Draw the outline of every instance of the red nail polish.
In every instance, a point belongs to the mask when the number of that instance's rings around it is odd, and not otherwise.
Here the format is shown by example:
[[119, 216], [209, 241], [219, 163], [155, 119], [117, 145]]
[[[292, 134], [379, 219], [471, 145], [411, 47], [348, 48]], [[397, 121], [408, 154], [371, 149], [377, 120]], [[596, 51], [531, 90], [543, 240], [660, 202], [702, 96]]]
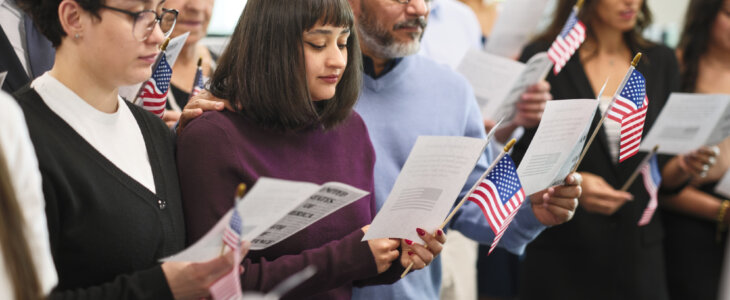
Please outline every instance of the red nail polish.
[[410, 251], [408, 251], [408, 255], [410, 256], [414, 255], [414, 252]]
[[417, 231], [418, 235], [423, 236], [427, 233], [422, 229], [420, 228], [417, 228]]
[[414, 242], [408, 239], [406, 239], [404, 240], [407, 245], [412, 245], [413, 243]]
[[439, 236], [442, 236], [443, 234], [443, 232], [440, 228], [437, 232], [438, 237]]

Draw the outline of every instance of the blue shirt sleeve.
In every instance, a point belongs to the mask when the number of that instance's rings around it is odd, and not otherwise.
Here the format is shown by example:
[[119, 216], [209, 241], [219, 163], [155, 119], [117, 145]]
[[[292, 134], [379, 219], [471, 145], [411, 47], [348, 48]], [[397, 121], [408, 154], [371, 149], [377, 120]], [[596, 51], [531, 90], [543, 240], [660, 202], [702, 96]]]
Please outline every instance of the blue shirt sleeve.
[[[546, 227], [537, 220], [531, 208], [531, 204], [528, 197], [523, 203], [500, 241], [499, 246], [515, 254], [522, 254], [527, 244], [536, 238]], [[479, 206], [467, 200], [452, 220], [448, 227], [457, 230], [469, 238], [483, 244], [491, 244], [495, 236]], [[486, 139], [482, 116], [472, 92], [466, 114], [464, 136]], [[457, 201], [461, 200], [486, 170], [488, 166], [495, 158], [500, 150], [487, 146], [485, 153], [479, 160], [463, 188]]]

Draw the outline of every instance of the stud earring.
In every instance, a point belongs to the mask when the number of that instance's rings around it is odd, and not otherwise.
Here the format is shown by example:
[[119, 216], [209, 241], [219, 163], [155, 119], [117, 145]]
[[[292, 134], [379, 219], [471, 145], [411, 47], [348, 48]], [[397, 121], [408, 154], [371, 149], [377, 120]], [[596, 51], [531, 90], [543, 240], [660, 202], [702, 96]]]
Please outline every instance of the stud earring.
[[74, 38], [74, 39], [78, 39], [82, 36], [78, 33], [75, 33]]

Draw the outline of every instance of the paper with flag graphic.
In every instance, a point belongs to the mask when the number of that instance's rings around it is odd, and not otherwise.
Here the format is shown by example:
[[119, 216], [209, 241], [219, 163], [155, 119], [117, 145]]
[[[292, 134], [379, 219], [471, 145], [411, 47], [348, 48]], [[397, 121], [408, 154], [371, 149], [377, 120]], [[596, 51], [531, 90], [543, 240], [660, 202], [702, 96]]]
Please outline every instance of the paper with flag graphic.
[[539, 126], [517, 170], [526, 194], [530, 195], [555, 185], [561, 184], [576, 164], [581, 153], [597, 109], [598, 101], [591, 99], [580, 99], [576, 100], [570, 100], [548, 101]]
[[224, 231], [223, 238], [223, 243], [234, 253], [234, 262], [232, 270], [212, 284], [209, 290], [213, 299], [218, 300], [238, 300], [244, 298], [241, 291], [239, 266], [242, 259], [241, 254], [241, 238], [243, 227], [242, 219], [239, 213], [234, 207], [232, 215]]
[[[312, 183], [276, 179], [261, 177], [235, 208], [244, 222], [242, 233], [242, 239], [251, 242], [251, 250], [260, 250], [272, 246], [341, 208], [360, 199], [369, 193], [343, 183], [331, 182], [320, 185]], [[207, 261], [219, 255], [226, 226], [234, 214], [231, 208], [208, 233], [194, 244], [180, 253], [162, 260], [165, 261], [183, 261], [198, 262]]]
[[579, 9], [575, 6], [563, 28], [551, 46], [548, 51], [548, 56], [554, 63], [553, 71], [556, 76], [567, 63], [575, 52], [578, 49], [585, 39], [585, 26], [578, 18]]
[[[167, 46], [165, 51], [166, 55], [166, 59], [169, 66], [174, 66], [175, 63], [189, 35], [189, 32], [186, 33], [171, 39]], [[124, 86], [119, 88], [119, 95], [128, 101], [133, 101], [142, 86], [146, 81], [140, 83], [128, 86]]]
[[421, 136], [417, 140], [396, 181], [388, 197], [373, 221], [363, 240], [368, 240], [382, 238], [402, 238], [414, 240], [420, 240], [414, 229], [422, 228], [430, 232], [436, 231], [449, 213], [474, 167], [486, 148], [487, 141], [482, 139], [447, 136]]
[[641, 174], [643, 178], [644, 185], [650, 197], [650, 200], [641, 217], [638, 223], [639, 226], [645, 226], [650, 222], [655, 212], [658, 205], [658, 191], [661, 181], [661, 173], [659, 169], [656, 154], [653, 154], [649, 161], [642, 166], [641, 167]]
[[507, 154], [502, 158], [468, 198], [468, 200], [477, 204], [481, 209], [490, 225], [490, 227], [495, 234], [495, 238], [490, 248], [489, 253], [491, 253], [497, 245], [512, 220], [521, 206], [525, 198], [525, 192], [521, 184], [511, 157]]
[[465, 56], [457, 69], [471, 84], [485, 119], [497, 120], [503, 117], [508, 121], [513, 120], [515, 113], [515, 103], [519, 101], [521, 95], [526, 91], [528, 87], [542, 80], [550, 69], [552, 65], [545, 52], [535, 54], [526, 64], [477, 50], [470, 50]]
[[648, 108], [649, 100], [646, 94], [646, 83], [642, 74], [637, 70], [632, 67], [629, 73], [622, 84], [607, 114], [607, 118], [620, 123], [619, 162], [622, 162], [627, 159], [638, 153], [641, 141], [646, 114]]
[[672, 93], [658, 117], [645, 137], [639, 149], [643, 151], [649, 151], [652, 145], [660, 144], [659, 153], [676, 155], [690, 152], [700, 147], [717, 145], [730, 135], [730, 95], [714, 94], [698, 94]]
[[539, 23], [543, 16], [546, 7], [549, 1], [545, 0], [512, 0], [503, 2], [503, 6], [495, 22], [486, 44], [485, 51], [505, 58], [516, 59], [520, 54], [531, 38], [533, 38], [538, 28]]

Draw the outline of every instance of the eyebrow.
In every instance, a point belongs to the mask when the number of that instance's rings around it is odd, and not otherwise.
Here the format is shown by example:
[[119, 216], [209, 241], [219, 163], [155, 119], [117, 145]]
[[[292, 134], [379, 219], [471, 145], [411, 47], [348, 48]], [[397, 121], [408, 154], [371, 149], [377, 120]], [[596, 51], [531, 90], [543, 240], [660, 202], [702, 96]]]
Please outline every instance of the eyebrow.
[[[310, 31], [306, 32], [307, 35], [330, 35], [333, 33], [332, 30], [322, 29], [317, 29]], [[339, 34], [341, 35], [348, 34], [352, 31], [348, 28], [346, 29], [345, 29]]]

